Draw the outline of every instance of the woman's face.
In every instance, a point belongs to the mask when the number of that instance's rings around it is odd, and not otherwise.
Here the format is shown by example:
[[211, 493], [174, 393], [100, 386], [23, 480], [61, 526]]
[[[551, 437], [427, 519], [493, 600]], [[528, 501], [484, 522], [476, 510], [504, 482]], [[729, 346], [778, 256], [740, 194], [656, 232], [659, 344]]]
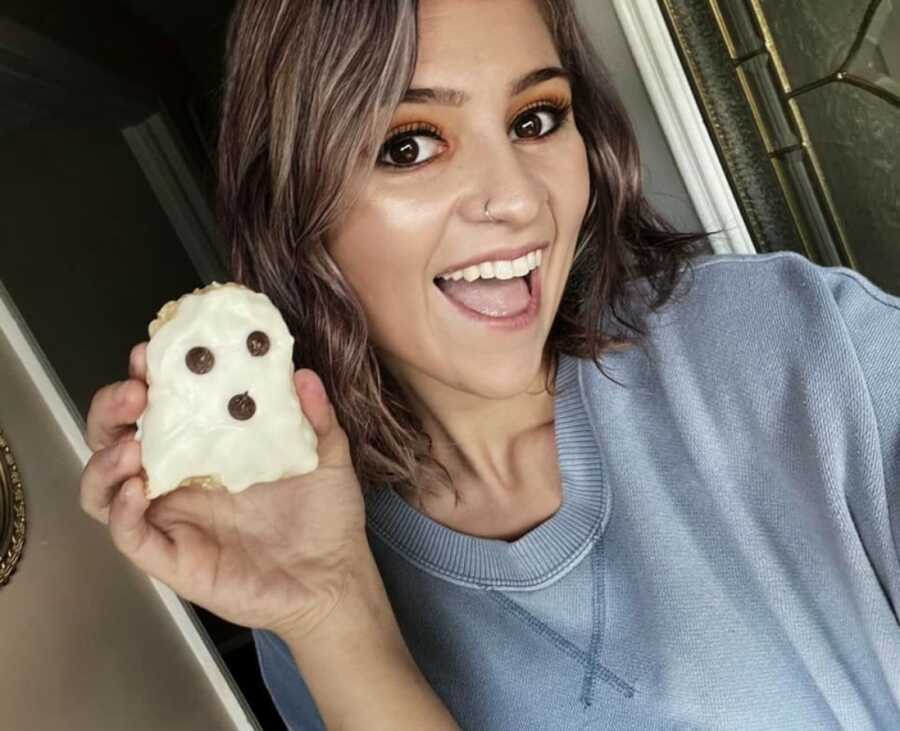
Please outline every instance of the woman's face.
[[[571, 91], [567, 78], [549, 72], [535, 77], [533, 71], [560, 68], [560, 60], [534, 0], [423, 0], [420, 6], [418, 60], [411, 88], [452, 89], [453, 94], [421, 92], [397, 108], [374, 174], [366, 180], [356, 204], [328, 239], [328, 250], [363, 304], [374, 346], [391, 372], [418, 392], [440, 385], [486, 398], [506, 398], [525, 391], [540, 374], [543, 350], [570, 270], [576, 239], [588, 204], [589, 182], [585, 147], [569, 110]], [[534, 299], [534, 290], [541, 289], [538, 310], [523, 327], [509, 328], [471, 317], [435, 283], [435, 278], [473, 260], [508, 261], [534, 249], [541, 249], [541, 264], [528, 280], [455, 281], [454, 299], [496, 313], [517, 312]], [[487, 202], [493, 222], [484, 214]]]

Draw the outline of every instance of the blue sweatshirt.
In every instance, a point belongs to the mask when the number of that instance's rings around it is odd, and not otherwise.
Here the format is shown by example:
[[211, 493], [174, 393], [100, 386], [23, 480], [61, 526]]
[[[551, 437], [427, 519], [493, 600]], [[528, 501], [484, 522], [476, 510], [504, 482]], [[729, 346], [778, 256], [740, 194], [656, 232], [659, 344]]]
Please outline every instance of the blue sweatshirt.
[[[474, 537], [448, 529], [424, 516], [389, 490], [367, 496], [368, 538], [407, 644], [423, 674], [463, 729], [494, 731], [602, 729], [900, 729], [900, 301], [850, 269], [820, 267], [793, 253], [706, 256], [696, 260], [678, 299], [649, 318], [645, 347], [603, 356], [604, 376], [591, 361], [564, 357], [558, 369], [554, 424], [564, 497], [559, 512], [514, 542]], [[254, 631], [263, 678], [290, 729], [321, 729], [321, 720], [285, 645], [273, 633]]]

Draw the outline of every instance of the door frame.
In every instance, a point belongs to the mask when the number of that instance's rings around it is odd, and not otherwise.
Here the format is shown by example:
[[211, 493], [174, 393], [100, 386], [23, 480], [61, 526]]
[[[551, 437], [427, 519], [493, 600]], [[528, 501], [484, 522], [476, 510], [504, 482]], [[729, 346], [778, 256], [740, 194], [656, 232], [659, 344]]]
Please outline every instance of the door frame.
[[702, 115], [661, 11], [656, 0], [611, 0], [661, 126], [704, 230], [722, 232], [709, 238], [715, 254], [757, 254], [756, 250]]

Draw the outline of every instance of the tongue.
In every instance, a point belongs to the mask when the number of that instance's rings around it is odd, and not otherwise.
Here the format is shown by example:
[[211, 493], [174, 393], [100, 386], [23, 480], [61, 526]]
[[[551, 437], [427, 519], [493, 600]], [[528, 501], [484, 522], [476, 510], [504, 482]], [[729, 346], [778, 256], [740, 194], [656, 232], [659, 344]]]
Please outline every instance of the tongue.
[[469, 283], [463, 279], [457, 281], [449, 280], [439, 280], [439, 286], [446, 296], [481, 314], [494, 317], [512, 316], [518, 314], [527, 308], [530, 296], [524, 276], [505, 280], [495, 279], [479, 279]]

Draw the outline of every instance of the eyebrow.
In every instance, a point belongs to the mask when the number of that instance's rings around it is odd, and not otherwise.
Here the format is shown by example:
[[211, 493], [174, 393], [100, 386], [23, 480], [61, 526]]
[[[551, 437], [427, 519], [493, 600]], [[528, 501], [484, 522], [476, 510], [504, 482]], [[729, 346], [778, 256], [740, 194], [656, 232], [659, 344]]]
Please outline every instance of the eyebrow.
[[[411, 88], [407, 90], [400, 102], [414, 104], [434, 103], [442, 105], [458, 107], [466, 103], [471, 97], [465, 92], [443, 87], [425, 88]], [[509, 96], [515, 96], [536, 85], [551, 79], [560, 78], [566, 79], [571, 83], [572, 77], [571, 73], [560, 67], [546, 67], [531, 71], [512, 81], [509, 87]]]

